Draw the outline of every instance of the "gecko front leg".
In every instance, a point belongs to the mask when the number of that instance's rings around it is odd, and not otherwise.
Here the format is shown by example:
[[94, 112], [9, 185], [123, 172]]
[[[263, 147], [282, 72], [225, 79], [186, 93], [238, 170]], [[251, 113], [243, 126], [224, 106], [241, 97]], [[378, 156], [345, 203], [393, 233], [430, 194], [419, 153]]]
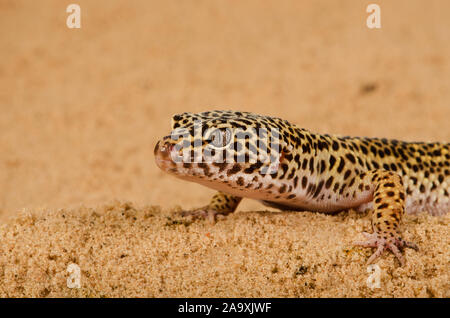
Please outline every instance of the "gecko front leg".
[[404, 257], [401, 253], [401, 248], [408, 247], [418, 250], [418, 247], [413, 243], [403, 240], [399, 228], [405, 209], [405, 192], [402, 180], [400, 176], [394, 172], [382, 170], [375, 170], [361, 176], [363, 184], [368, 184], [372, 186], [374, 190], [373, 199], [372, 223], [373, 233], [362, 232], [367, 239], [364, 241], [358, 241], [353, 244], [365, 247], [373, 247], [377, 248], [373, 255], [368, 260], [368, 264], [372, 263], [387, 249], [393, 252], [403, 266], [405, 263]]
[[188, 211], [181, 212], [181, 216], [192, 216], [195, 220], [196, 218], [205, 219], [209, 219], [214, 224], [217, 215], [227, 215], [235, 211], [237, 207], [242, 199], [242, 197], [233, 196], [219, 191], [212, 198], [209, 204], [206, 206]]

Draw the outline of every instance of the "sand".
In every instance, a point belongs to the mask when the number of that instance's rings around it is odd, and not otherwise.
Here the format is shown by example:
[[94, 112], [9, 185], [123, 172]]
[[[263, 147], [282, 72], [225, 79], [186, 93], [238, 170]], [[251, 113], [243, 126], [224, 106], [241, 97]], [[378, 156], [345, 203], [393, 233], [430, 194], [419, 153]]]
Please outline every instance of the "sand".
[[[2, 226], [0, 240], [0, 297], [256, 297], [449, 297], [449, 216], [438, 218], [425, 215], [406, 218], [404, 236], [408, 240], [414, 240], [420, 247], [420, 251], [406, 250], [407, 264], [402, 268], [392, 255], [386, 255], [377, 263], [380, 269], [380, 286], [372, 288], [366, 283], [369, 276], [365, 263], [370, 255], [370, 250], [352, 246], [352, 242], [359, 237], [361, 231], [370, 229], [369, 218], [353, 212], [332, 216], [311, 213], [243, 212], [232, 215], [214, 225], [206, 221], [190, 222], [173, 212], [162, 211], [157, 207], [134, 208], [130, 203], [118, 203], [94, 209], [64, 210], [40, 213], [24, 213], [12, 224]], [[71, 263], [78, 265], [81, 271], [80, 288], [67, 288], [68, 268]]]
[[[420, 252], [406, 251], [407, 264], [404, 269], [387, 253], [378, 264], [381, 269], [381, 288], [372, 290], [367, 285], [367, 259], [371, 251], [352, 247], [351, 242], [361, 238], [360, 231], [370, 229], [368, 215], [351, 212], [330, 216], [308, 213], [281, 213], [245, 199], [237, 213], [213, 225], [199, 221], [188, 225], [173, 212], [206, 204], [214, 191], [167, 176], [154, 164], [153, 147], [160, 137], [168, 134], [171, 115], [186, 111], [197, 112], [213, 108], [243, 110], [285, 118], [315, 132], [426, 141], [450, 141], [450, 91], [449, 1], [376, 1], [381, 7], [382, 29], [371, 30], [366, 27], [366, 7], [371, 1], [217, 1], [77, 1], [82, 11], [82, 29], [76, 30], [66, 28], [66, 3], [55, 0], [28, 1], [0, 0], [0, 296], [43, 296], [119, 297], [124, 296], [264, 296], [323, 297], [328, 296], [449, 297], [449, 265], [448, 216], [433, 219], [425, 213], [405, 218], [404, 236], [420, 245]], [[68, 264], [77, 263], [83, 272], [81, 289], [66, 288]]]

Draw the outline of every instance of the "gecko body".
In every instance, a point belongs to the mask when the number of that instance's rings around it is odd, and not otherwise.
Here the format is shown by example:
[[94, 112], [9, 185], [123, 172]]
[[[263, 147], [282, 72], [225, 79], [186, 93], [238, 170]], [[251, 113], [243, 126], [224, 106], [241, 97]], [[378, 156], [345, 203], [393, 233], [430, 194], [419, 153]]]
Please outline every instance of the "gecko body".
[[243, 197], [259, 200], [269, 206], [285, 210], [312, 211], [332, 213], [352, 208], [359, 210], [371, 209], [373, 233], [364, 233], [367, 240], [355, 244], [367, 247], [377, 247], [376, 251], [369, 259], [370, 264], [386, 249], [391, 250], [403, 265], [404, 259], [400, 251], [404, 247], [417, 248], [415, 244], [403, 240], [399, 228], [404, 212], [414, 214], [424, 210], [433, 215], [442, 215], [450, 211], [450, 143], [407, 142], [387, 139], [334, 136], [314, 133], [281, 119], [247, 112], [223, 111], [210, 111], [200, 113], [183, 113], [172, 117], [172, 134], [159, 140], [154, 149], [156, 163], [163, 170], [183, 179], [204, 185], [218, 191], [207, 206], [185, 213], [199, 217], [214, 217], [218, 214], [225, 215], [234, 211]]

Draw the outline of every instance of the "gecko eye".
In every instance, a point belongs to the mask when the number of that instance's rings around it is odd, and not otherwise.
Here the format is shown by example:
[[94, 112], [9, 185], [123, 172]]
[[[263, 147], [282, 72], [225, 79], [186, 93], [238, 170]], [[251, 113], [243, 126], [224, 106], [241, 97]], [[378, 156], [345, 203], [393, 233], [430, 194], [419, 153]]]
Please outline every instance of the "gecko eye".
[[207, 132], [205, 135], [205, 139], [210, 140], [211, 140], [210, 145], [216, 148], [221, 148], [225, 147], [230, 143], [231, 139], [231, 131], [228, 129], [222, 129], [218, 128], [220, 129], [215, 129], [210, 132], [209, 136], [206, 136]]

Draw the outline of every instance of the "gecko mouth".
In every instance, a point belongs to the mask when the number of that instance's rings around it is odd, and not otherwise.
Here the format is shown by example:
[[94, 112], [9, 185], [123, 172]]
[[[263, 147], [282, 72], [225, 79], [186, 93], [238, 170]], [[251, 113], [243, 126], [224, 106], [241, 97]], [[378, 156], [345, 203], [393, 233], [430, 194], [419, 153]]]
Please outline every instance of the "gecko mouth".
[[156, 144], [154, 149], [155, 161], [159, 168], [163, 170], [164, 171], [172, 172], [173, 173], [177, 171], [175, 163], [172, 159], [172, 155], [175, 150], [174, 149], [174, 145], [164, 140], [168, 139], [168, 137], [164, 137], [163, 139], [158, 141]]

